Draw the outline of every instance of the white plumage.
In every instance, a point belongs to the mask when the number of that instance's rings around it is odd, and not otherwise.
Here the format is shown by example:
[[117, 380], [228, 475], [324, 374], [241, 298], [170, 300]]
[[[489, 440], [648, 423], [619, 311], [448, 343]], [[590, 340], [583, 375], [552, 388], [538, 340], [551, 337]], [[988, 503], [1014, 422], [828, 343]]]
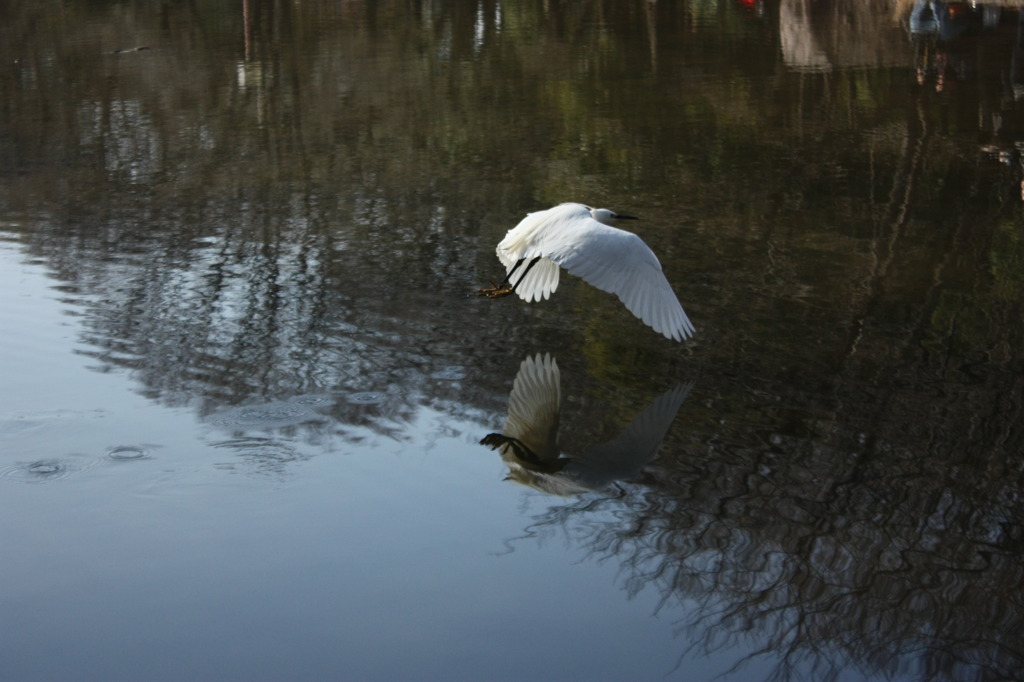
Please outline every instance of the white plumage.
[[499, 296], [514, 292], [527, 302], [547, 299], [558, 286], [560, 266], [597, 288], [616, 295], [631, 312], [656, 331], [671, 339], [681, 341], [694, 334], [695, 330], [665, 277], [658, 259], [648, 246], [635, 234], [610, 226], [611, 220], [636, 219], [605, 209], [594, 209], [578, 203], [564, 203], [550, 209], [529, 214], [498, 243], [496, 253], [506, 269], [506, 279], [502, 286], [480, 291], [488, 296]]

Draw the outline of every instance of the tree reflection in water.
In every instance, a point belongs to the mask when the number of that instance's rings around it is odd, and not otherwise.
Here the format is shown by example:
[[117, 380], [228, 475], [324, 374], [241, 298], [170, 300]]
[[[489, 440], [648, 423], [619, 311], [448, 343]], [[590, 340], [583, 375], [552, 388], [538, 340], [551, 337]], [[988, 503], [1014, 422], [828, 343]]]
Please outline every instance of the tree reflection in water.
[[[1020, 634], [1024, 616], [1019, 591], [1023, 578], [1019, 469], [1010, 477], [992, 459], [954, 462], [935, 451], [924, 458], [901, 446], [823, 423], [821, 435], [800, 437], [771, 433], [755, 448], [743, 433], [724, 431], [711, 438], [697, 434], [645, 468], [641, 476], [608, 492], [589, 492], [536, 515], [524, 535], [509, 542], [511, 547], [528, 538], [542, 539], [557, 531], [584, 547], [593, 560], [620, 562], [625, 576], [622, 587], [632, 595], [649, 588], [659, 591], [661, 603], [694, 615], [676, 626], [695, 641], [691, 648], [711, 652], [742, 642], [754, 650], [749, 659], [764, 655], [780, 658], [772, 679], [829, 679], [852, 669], [887, 676], [911, 675], [916, 679], [965, 680], [1016, 679], [1022, 657]], [[1020, 438], [1017, 431], [999, 436]]]

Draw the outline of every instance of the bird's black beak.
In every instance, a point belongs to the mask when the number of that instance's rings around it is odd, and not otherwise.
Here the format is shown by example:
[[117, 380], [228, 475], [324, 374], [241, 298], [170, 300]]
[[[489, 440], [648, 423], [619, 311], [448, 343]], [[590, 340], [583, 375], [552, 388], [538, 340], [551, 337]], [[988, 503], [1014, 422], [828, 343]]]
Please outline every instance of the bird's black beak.
[[632, 220], [638, 220], [640, 219], [634, 216], [622, 214], [616, 214], [615, 217], [616, 219], [621, 220], [627, 219]]

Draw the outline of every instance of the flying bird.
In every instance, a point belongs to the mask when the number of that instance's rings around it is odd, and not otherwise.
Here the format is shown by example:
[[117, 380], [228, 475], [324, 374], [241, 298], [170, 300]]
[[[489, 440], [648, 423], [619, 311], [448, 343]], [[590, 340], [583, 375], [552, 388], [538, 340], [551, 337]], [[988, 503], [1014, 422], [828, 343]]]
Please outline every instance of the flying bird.
[[604, 489], [616, 482], [635, 478], [657, 454], [664, 438], [694, 383], [677, 386], [665, 392], [634, 417], [631, 423], [613, 440], [582, 450], [570, 445], [577, 454], [564, 454], [559, 444], [558, 434], [561, 397], [559, 368], [551, 355], [538, 355], [522, 361], [509, 397], [508, 415], [501, 433], [490, 433], [479, 442], [498, 451], [509, 470], [508, 479], [546, 493], [561, 496], [571, 496]]
[[547, 299], [558, 287], [560, 266], [600, 290], [615, 294], [632, 313], [653, 329], [670, 339], [681, 341], [693, 335], [695, 330], [663, 273], [660, 262], [648, 246], [636, 234], [610, 226], [615, 220], [634, 220], [638, 218], [602, 208], [595, 209], [578, 203], [564, 203], [549, 209], [528, 214], [517, 226], [510, 230], [497, 246], [496, 253], [507, 272], [501, 284], [479, 290], [478, 294], [494, 298], [514, 293], [527, 302]]

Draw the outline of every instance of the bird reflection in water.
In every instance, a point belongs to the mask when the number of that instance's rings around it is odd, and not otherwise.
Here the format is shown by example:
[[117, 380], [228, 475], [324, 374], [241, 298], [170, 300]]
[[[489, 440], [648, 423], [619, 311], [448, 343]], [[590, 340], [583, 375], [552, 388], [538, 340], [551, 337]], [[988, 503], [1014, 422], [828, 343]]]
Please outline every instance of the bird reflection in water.
[[509, 400], [508, 414], [502, 433], [490, 433], [479, 442], [499, 451], [510, 471], [507, 479], [552, 495], [570, 496], [603, 489], [617, 481], [635, 478], [657, 454], [662, 441], [692, 387], [692, 382], [666, 391], [635, 417], [615, 439], [590, 448], [580, 455], [567, 455], [560, 451], [558, 441], [559, 414], [561, 399], [559, 370], [556, 361], [548, 355], [538, 355], [522, 361]]

